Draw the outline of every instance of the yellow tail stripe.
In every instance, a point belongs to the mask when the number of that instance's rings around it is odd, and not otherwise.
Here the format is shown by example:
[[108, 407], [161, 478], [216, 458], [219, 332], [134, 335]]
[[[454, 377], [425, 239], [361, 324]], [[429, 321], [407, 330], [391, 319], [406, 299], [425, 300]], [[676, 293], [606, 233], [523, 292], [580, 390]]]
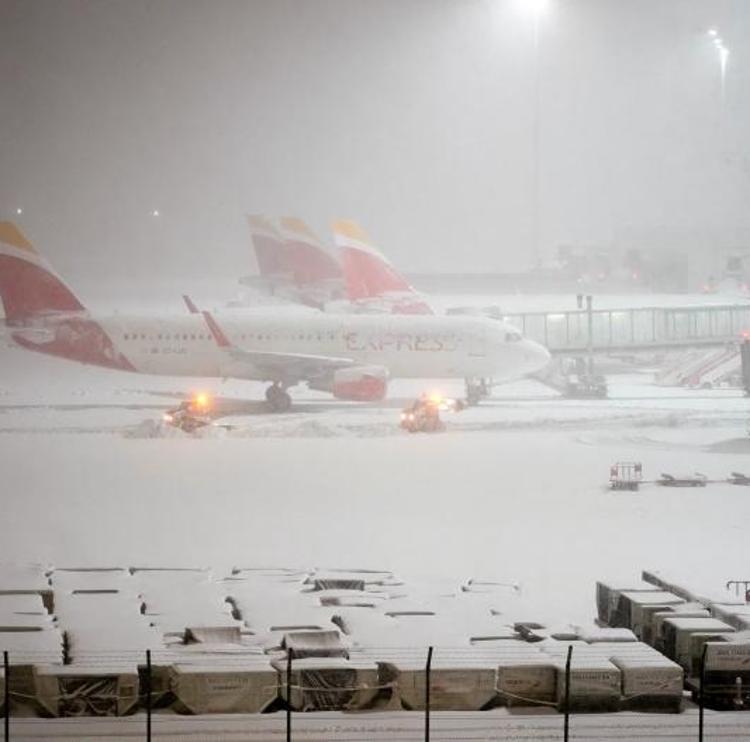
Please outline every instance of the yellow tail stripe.
[[24, 236], [13, 222], [3, 221], [0, 224], [0, 241], [11, 246], [36, 254], [32, 245]]
[[356, 222], [349, 220], [338, 220], [333, 223], [333, 230], [337, 233], [360, 242], [367, 244], [369, 240], [365, 232]]

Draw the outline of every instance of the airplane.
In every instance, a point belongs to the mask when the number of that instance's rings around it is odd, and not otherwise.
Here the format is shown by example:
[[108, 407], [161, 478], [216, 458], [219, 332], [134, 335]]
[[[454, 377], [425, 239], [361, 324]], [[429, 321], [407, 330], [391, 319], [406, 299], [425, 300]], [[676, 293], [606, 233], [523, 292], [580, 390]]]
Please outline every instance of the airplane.
[[435, 314], [433, 310], [421, 295], [413, 288], [380, 251], [375, 248], [359, 225], [349, 220], [339, 220], [333, 223], [336, 253], [325, 247], [305, 222], [295, 217], [281, 217], [278, 228], [264, 216], [252, 215], [247, 217], [260, 275], [241, 278], [240, 283], [284, 299], [330, 312], [361, 312], [408, 314]]
[[280, 229], [264, 216], [248, 214], [247, 218], [260, 275], [246, 276], [240, 279], [240, 283], [262, 293], [287, 301], [323, 310], [329, 302], [342, 300], [345, 296], [344, 278], [338, 259], [327, 250], [304, 222], [294, 217], [283, 217], [280, 221]]
[[[333, 222], [334, 242], [338, 250], [340, 266], [332, 266], [332, 255], [303, 221], [294, 217], [282, 217], [279, 230], [263, 216], [247, 216], [261, 277], [240, 278], [240, 283], [264, 289], [266, 293], [283, 296], [285, 300], [330, 312], [354, 313], [437, 314], [433, 308], [423, 296], [416, 291], [385, 256], [372, 243], [361, 227], [355, 221], [339, 219]], [[467, 400], [472, 406], [487, 396], [498, 380], [483, 378], [466, 378], [465, 383]], [[488, 309], [468, 308], [447, 308], [445, 315], [469, 315], [503, 319], [498, 307]]]
[[506, 323], [479, 318], [450, 318], [428, 315], [331, 314], [315, 312], [293, 315], [269, 309], [223, 316], [219, 334], [204, 314], [133, 316], [93, 316], [12, 222], [0, 222], [0, 294], [5, 312], [5, 324], [14, 343], [25, 349], [106, 368], [155, 375], [244, 379], [268, 383], [265, 397], [272, 411], [288, 411], [292, 402], [287, 389], [304, 382], [312, 389], [328, 392], [338, 399], [356, 401], [380, 401], [386, 396], [388, 380], [399, 378], [517, 378], [543, 368], [549, 361], [549, 352]]

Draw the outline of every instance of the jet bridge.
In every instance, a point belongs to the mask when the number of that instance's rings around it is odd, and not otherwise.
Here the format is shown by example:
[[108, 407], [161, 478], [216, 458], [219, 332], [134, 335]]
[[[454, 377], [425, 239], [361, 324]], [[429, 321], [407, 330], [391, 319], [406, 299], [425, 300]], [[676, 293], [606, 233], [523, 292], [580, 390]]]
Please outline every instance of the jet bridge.
[[716, 346], [739, 341], [743, 335], [750, 335], [750, 304], [731, 305], [715, 305], [610, 309], [579, 310], [556, 312], [531, 312], [506, 315], [505, 319], [523, 331], [525, 336], [542, 344], [553, 354], [574, 354], [664, 349], [697, 346]]

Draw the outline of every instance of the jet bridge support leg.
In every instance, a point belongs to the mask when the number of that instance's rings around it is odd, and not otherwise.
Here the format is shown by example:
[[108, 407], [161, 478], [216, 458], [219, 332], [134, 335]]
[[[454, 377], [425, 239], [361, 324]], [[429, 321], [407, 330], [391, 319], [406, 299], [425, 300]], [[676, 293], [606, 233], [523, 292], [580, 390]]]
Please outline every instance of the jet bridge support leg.
[[486, 399], [489, 395], [490, 391], [490, 380], [482, 378], [477, 378], [471, 379], [467, 378], [465, 381], [466, 389], [466, 401], [469, 406], [477, 406], [482, 399]]

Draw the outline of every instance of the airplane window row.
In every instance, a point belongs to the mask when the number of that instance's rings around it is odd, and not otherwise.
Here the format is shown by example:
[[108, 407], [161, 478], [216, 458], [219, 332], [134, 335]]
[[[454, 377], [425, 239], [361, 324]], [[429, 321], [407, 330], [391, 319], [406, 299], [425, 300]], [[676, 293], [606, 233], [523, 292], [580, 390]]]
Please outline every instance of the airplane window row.
[[[155, 336], [147, 335], [143, 333], [125, 333], [122, 338], [127, 341], [143, 340], [192, 341], [203, 341], [212, 340], [211, 336], [206, 334], [184, 333], [159, 334]], [[244, 334], [236, 334], [232, 336], [233, 340], [238, 341], [254, 340], [263, 341], [271, 341], [273, 337], [269, 334]], [[300, 334], [295, 338], [304, 341], [311, 341], [315, 340], [322, 341], [326, 338], [326, 333], [317, 333], [315, 334]], [[336, 333], [327, 333], [329, 340], [336, 340]], [[292, 339], [295, 336], [289, 336], [288, 339]]]
[[507, 342], [518, 342], [522, 340], [522, 335], [517, 332], [507, 332], [505, 338]]
[[210, 340], [212, 336], [201, 334], [159, 334], [155, 336], [148, 335], [141, 333], [125, 333], [123, 337], [125, 341], [132, 340], [181, 340], [185, 341], [189, 340], [193, 341], [200, 340]]

